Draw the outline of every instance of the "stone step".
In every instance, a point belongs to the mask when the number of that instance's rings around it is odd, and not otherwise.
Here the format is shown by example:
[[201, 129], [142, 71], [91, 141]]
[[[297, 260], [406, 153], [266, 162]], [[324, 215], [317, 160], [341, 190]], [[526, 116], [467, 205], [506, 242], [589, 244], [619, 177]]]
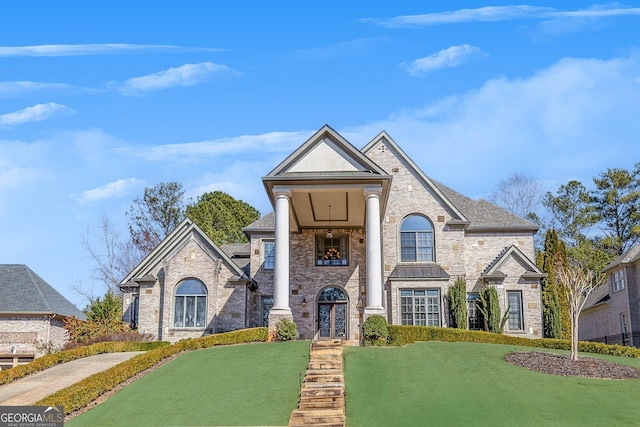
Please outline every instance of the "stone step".
[[305, 377], [305, 382], [343, 382], [343, 374], [311, 374], [307, 373]]
[[300, 398], [300, 403], [320, 403], [335, 402], [344, 404], [344, 395], [337, 396], [306, 396]]
[[344, 401], [333, 400], [326, 402], [318, 402], [314, 400], [309, 401], [301, 401], [298, 405], [298, 409], [335, 409], [344, 410]]
[[340, 340], [318, 340], [320, 341], [316, 341], [312, 342], [311, 347], [314, 348], [330, 347], [337, 346], [342, 346], [342, 341]]
[[308, 376], [329, 375], [337, 375], [341, 376], [343, 375], [343, 371], [340, 366], [340, 368], [332, 369], [307, 369], [306, 374]]
[[342, 365], [341, 361], [311, 361], [308, 365], [308, 369], [314, 370], [323, 369], [321, 370], [328, 369], [338, 369], [342, 370]]
[[337, 381], [339, 382], [304, 382], [303, 385], [302, 389], [310, 389], [331, 388], [343, 388], [344, 383], [341, 381]]
[[320, 410], [294, 410], [291, 415], [290, 424], [298, 422], [305, 423], [302, 425], [317, 425], [323, 423], [328, 423], [337, 424], [344, 423], [345, 416], [341, 411], [332, 409], [322, 409]]
[[290, 423], [289, 426], [292, 427], [300, 427], [309, 426], [311, 425], [315, 427], [344, 427], [344, 422], [336, 423], [314, 423], [308, 424], [301, 422], [297, 423]]
[[301, 397], [313, 397], [317, 396], [328, 397], [335, 397], [343, 395], [343, 388], [339, 387], [324, 387], [322, 388], [314, 388], [316, 389], [303, 388], [301, 391]]
[[320, 409], [316, 410], [303, 410], [305, 411], [297, 410], [292, 411], [292, 417], [323, 417], [340, 416], [344, 415], [343, 411], [334, 409]]

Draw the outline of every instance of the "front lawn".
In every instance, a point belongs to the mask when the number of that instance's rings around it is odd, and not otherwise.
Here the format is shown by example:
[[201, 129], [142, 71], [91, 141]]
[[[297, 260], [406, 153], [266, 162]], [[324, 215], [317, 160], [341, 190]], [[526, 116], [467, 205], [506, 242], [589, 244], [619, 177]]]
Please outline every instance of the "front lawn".
[[[386, 348], [372, 347], [345, 347], [345, 377], [348, 426], [386, 426], [451, 425], [498, 426], [637, 425], [640, 419], [640, 406], [637, 401], [640, 394], [640, 380], [605, 380], [545, 375], [508, 364], [502, 357], [512, 351], [532, 351], [532, 348], [503, 345], [455, 342], [419, 342], [403, 347]], [[640, 359], [588, 355], [636, 367], [640, 368]]]
[[210, 426], [231, 425], [287, 425], [292, 410], [296, 408], [299, 396], [299, 371], [305, 372], [308, 361], [309, 341], [249, 344], [209, 348], [186, 353], [131, 384], [98, 406], [66, 423], [70, 426], [115, 426], [206, 425]]

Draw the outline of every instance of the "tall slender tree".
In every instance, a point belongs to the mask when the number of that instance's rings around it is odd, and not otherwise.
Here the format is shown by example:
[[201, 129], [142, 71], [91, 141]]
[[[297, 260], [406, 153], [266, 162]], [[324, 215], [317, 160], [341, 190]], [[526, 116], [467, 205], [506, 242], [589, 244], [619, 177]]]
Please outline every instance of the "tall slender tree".
[[185, 211], [183, 199], [184, 193], [182, 184], [177, 182], [157, 183], [154, 187], [146, 187], [142, 198], [135, 198], [127, 214], [129, 221], [128, 225], [132, 241], [145, 255], [151, 252], [167, 235], [173, 231], [184, 218]]
[[458, 277], [454, 283], [449, 289], [449, 305], [452, 323], [452, 326], [459, 329], [468, 329], [468, 307], [467, 303], [466, 280], [462, 277]]
[[542, 252], [540, 269], [548, 276], [542, 281], [542, 296], [544, 328], [545, 336], [552, 338], [563, 338], [568, 339], [570, 335], [570, 321], [568, 307], [563, 289], [559, 288], [556, 282], [556, 272], [559, 268], [563, 268], [568, 263], [566, 247], [563, 242], [559, 237], [555, 229], [551, 229], [546, 232], [543, 252]]

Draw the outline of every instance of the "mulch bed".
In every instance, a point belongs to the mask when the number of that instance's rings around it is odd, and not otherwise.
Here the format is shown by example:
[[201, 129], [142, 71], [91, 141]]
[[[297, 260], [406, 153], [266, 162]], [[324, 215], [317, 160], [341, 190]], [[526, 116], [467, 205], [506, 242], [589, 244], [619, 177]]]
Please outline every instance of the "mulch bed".
[[640, 379], [640, 369], [603, 360], [590, 357], [580, 356], [578, 361], [571, 360], [569, 355], [556, 354], [543, 352], [514, 352], [505, 356], [505, 360], [510, 363], [519, 366], [535, 371], [552, 375], [569, 376], [574, 376], [604, 379]]

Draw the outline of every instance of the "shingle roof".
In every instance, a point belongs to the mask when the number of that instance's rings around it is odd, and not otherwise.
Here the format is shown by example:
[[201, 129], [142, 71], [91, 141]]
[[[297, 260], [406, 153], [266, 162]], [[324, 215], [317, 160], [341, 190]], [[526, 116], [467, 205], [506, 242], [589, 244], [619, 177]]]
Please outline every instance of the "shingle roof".
[[431, 180], [439, 189], [465, 216], [471, 222], [466, 230], [501, 229], [521, 229], [529, 231], [534, 231], [538, 229], [538, 226], [511, 213], [485, 200], [473, 200], [436, 181]]
[[85, 321], [87, 316], [62, 295], [25, 265], [19, 264], [0, 264], [0, 313], [40, 313], [55, 314], [65, 316], [74, 316]]
[[223, 244], [220, 248], [234, 263], [244, 271], [248, 277], [250, 273], [250, 243], [230, 243], [228, 244]]
[[271, 232], [275, 230], [275, 212], [271, 212], [249, 225], [242, 230], [245, 232]]
[[621, 264], [632, 263], [640, 260], [640, 244], [636, 244], [633, 246], [624, 253], [618, 257], [608, 265], [604, 268], [603, 272], [609, 270]]

